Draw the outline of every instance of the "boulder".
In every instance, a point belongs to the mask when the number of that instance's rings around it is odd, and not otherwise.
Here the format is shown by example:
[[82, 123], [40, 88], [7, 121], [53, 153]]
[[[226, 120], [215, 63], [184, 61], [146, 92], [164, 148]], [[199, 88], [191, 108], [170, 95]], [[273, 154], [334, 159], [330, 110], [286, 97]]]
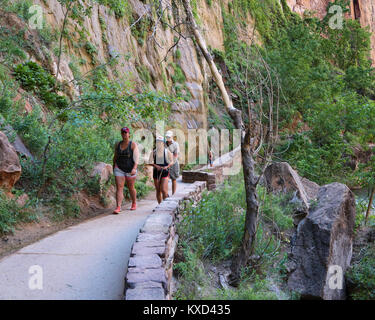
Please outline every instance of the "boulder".
[[355, 216], [355, 200], [354, 195], [346, 185], [338, 183], [333, 183], [328, 185], [322, 186], [319, 190], [317, 203], [312, 209], [311, 207], [308, 216], [300, 222], [297, 228], [295, 236], [291, 243], [290, 261], [288, 265], [290, 273], [288, 279], [288, 286], [291, 290], [299, 292], [302, 298], [311, 299], [340, 300], [345, 299], [346, 295], [344, 274], [350, 263], [352, 255], [352, 243], [354, 234]]
[[316, 199], [319, 188], [319, 185], [305, 178], [301, 178], [295, 170], [286, 162], [276, 162], [278, 163], [273, 163], [266, 168], [264, 175], [265, 184], [268, 192], [279, 193], [294, 193], [291, 202], [295, 204], [295, 224], [297, 224], [307, 215], [309, 208], [309, 202], [314, 199]]
[[113, 170], [112, 165], [102, 162], [100, 162], [96, 164], [95, 165], [91, 173], [91, 177], [99, 176], [99, 181], [101, 185], [105, 184], [111, 177], [112, 173], [113, 175]]
[[3, 133], [4, 133], [8, 136], [14, 137], [14, 141], [10, 143], [15, 149], [18, 154], [27, 158], [31, 158], [33, 161], [34, 159], [31, 153], [24, 144], [23, 142], [14, 129], [9, 125], [5, 125], [5, 120], [0, 114], [0, 124], [3, 128]]
[[0, 131], [0, 188], [3, 189], [8, 196], [12, 197], [11, 191], [15, 183], [19, 180], [21, 173], [21, 168], [18, 156], [16, 151], [9, 141], [7, 137], [4, 133]]

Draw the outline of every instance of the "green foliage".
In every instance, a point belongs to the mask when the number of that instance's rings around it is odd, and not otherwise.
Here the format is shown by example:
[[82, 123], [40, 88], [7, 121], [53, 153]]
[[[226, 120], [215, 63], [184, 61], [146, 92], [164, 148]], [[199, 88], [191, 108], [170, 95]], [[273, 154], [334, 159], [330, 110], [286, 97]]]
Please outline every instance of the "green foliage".
[[259, 186], [257, 189], [261, 205], [260, 208], [260, 213], [265, 222], [278, 227], [278, 231], [282, 232], [293, 228], [293, 220], [292, 216], [293, 210], [293, 206], [289, 202], [293, 195], [275, 195], [271, 193], [267, 193], [266, 188]]
[[178, 64], [172, 63], [171, 64], [172, 68], [173, 66], [174, 71], [174, 75], [172, 77], [172, 81], [175, 83], [184, 83], [186, 79], [184, 74], [181, 68]]
[[243, 270], [241, 277], [241, 287], [235, 290], [220, 290], [211, 292], [203, 262], [208, 261], [215, 263], [232, 258], [239, 246], [242, 238], [246, 206], [243, 173], [231, 177], [221, 187], [212, 192], [203, 194], [200, 202], [195, 206], [188, 206], [181, 214], [181, 219], [176, 228], [183, 246], [179, 249], [183, 255], [183, 261], [178, 263], [175, 268], [179, 276], [179, 288], [176, 295], [176, 299], [276, 299], [275, 295], [270, 292], [270, 287], [264, 277], [271, 272], [278, 260], [282, 260], [280, 253], [280, 235], [294, 226], [291, 215], [292, 209], [288, 203], [290, 199], [290, 195], [279, 197], [271, 194], [267, 194], [264, 188], [259, 187], [259, 218], [254, 255], [261, 257], [253, 266]]
[[[136, 179], [135, 186], [135, 188], [137, 192], [137, 198], [140, 199], [146, 197], [150, 192], [153, 188], [151, 186], [147, 185], [148, 177], [146, 176], [141, 179]], [[130, 199], [130, 195], [129, 191], [125, 186], [124, 191], [124, 197]]]
[[90, 56], [92, 64], [95, 65], [96, 65], [97, 61], [96, 59], [97, 51], [96, 46], [91, 43], [92, 42], [87, 41], [85, 45], [85, 49], [89, 56]]
[[352, 283], [354, 287], [352, 291], [351, 298], [355, 300], [375, 300], [375, 245], [369, 245], [361, 250], [360, 259], [355, 263], [354, 263], [346, 274], [347, 279]]
[[190, 248], [187, 243], [183, 241], [183, 243], [179, 242], [179, 249], [177, 250], [182, 251], [185, 260], [174, 264], [174, 270], [179, 276], [179, 285], [178, 290], [174, 293], [174, 298], [178, 300], [184, 300], [203, 299], [205, 292], [202, 292], [202, 287], [203, 289], [208, 286], [208, 283], [204, 266], [198, 255]]
[[39, 106], [35, 106], [32, 112], [21, 117], [16, 117], [12, 124], [13, 127], [21, 137], [23, 141], [31, 153], [37, 156], [41, 156], [45, 145], [48, 139], [48, 134], [46, 125], [42, 123], [42, 118], [41, 111]]
[[232, 252], [240, 243], [244, 224], [244, 211], [245, 203], [243, 181], [241, 184], [241, 177], [236, 177], [232, 185], [227, 182], [224, 187], [217, 191], [207, 194], [203, 194], [202, 199], [197, 207], [188, 207], [182, 214], [182, 219], [178, 227], [178, 232], [182, 239], [190, 239], [190, 244], [198, 253], [199, 257], [215, 260], [221, 260], [229, 257]]
[[269, 288], [269, 284], [267, 280], [256, 277], [255, 280], [250, 283], [245, 281], [241, 282], [238, 288], [234, 289], [218, 289], [216, 294], [211, 298], [217, 300], [277, 300], [276, 293], [270, 292]]
[[21, 18], [26, 21], [33, 15], [29, 13], [29, 9], [33, 4], [34, 3], [30, 0], [18, 0], [14, 1], [9, 1], [9, 2], [4, 8], [6, 11], [15, 13]]
[[24, 89], [31, 91], [38, 95], [46, 104], [46, 105], [54, 108], [61, 109], [68, 107], [68, 102], [67, 98], [58, 94], [57, 95], [56, 79], [44, 69], [36, 63], [31, 61], [22, 64], [17, 65], [15, 69], [15, 77], [21, 84]]
[[[241, 18], [236, 20], [241, 22], [245, 26], [247, 16], [249, 13], [255, 22], [255, 26], [257, 30], [264, 40], [269, 41], [273, 38], [275, 32], [285, 24], [285, 18], [282, 9], [278, 1], [274, 0], [256, 1], [258, 0], [234, 0], [231, 8], [232, 12], [231, 13], [233, 17], [239, 17]], [[231, 36], [235, 37], [235, 33]]]
[[138, 21], [131, 29], [131, 32], [138, 42], [139, 46], [143, 46], [146, 40], [147, 35], [153, 25], [153, 21], [152, 20], [149, 16], [145, 16], [139, 21], [138, 22], [139, 17], [135, 15], [132, 15], [130, 23], [131, 25]]
[[[178, 232], [181, 238], [186, 240], [193, 249], [197, 252], [199, 257], [216, 261], [227, 259], [235, 252], [239, 245], [243, 234], [243, 227], [245, 219], [245, 207], [246, 209], [243, 175], [239, 174], [230, 178], [224, 185], [214, 192], [203, 194], [202, 199], [197, 206], [191, 206], [181, 213], [182, 219], [178, 226]], [[259, 230], [259, 242], [266, 242], [264, 238], [270, 238], [271, 234], [266, 234], [270, 228], [276, 227], [278, 231], [285, 231], [293, 227], [293, 223], [291, 215], [292, 209], [288, 203], [289, 199], [287, 195], [279, 197], [271, 194], [267, 194], [264, 188], [258, 187], [260, 202], [259, 216], [262, 218], [263, 224]], [[263, 251], [260, 245], [259, 250]], [[263, 243], [265, 247], [268, 243]]]
[[137, 71], [139, 75], [139, 76], [144, 83], [147, 84], [151, 83], [152, 78], [150, 73], [147, 67], [143, 65], [136, 67]]
[[23, 48], [25, 46], [25, 42], [23, 38], [23, 31], [16, 31], [9, 29], [5, 26], [0, 26], [0, 53], [3, 58], [2, 65], [11, 65], [16, 62], [26, 59], [27, 56]]
[[14, 200], [8, 199], [0, 190], [0, 235], [14, 231], [14, 227], [17, 223], [21, 221], [25, 222], [34, 220], [36, 218], [35, 215], [31, 214], [27, 207], [23, 208], [19, 207]]
[[108, 6], [115, 15], [116, 18], [119, 19], [125, 16], [131, 9], [127, 0], [97, 0], [97, 2], [103, 5]]
[[[279, 104], [278, 113], [273, 116], [279, 119], [279, 128], [283, 130], [283, 142], [278, 146], [277, 156], [297, 167], [301, 174], [319, 183], [337, 181], [352, 182], [354, 177], [348, 165], [352, 146], [358, 143], [364, 145], [374, 141], [374, 105], [373, 100], [375, 89], [375, 73], [369, 58], [370, 33], [361, 27], [358, 21], [344, 19], [342, 29], [331, 29], [328, 24], [333, 15], [328, 13], [322, 21], [306, 13], [304, 19], [292, 13], [285, 1], [278, 2], [273, 0], [261, 1], [235, 0], [229, 7], [229, 12], [223, 8], [225, 52], [213, 51], [215, 60], [220, 67], [232, 95], [234, 105], [246, 111], [250, 100], [257, 101], [263, 96], [263, 110], [269, 110], [270, 87], [273, 91], [273, 100], [277, 99]], [[256, 29], [263, 39], [264, 46], [249, 45], [239, 40], [237, 34], [244, 29], [248, 13], [254, 18]], [[219, 119], [212, 109], [218, 109], [222, 102], [214, 84], [210, 98], [215, 105], [209, 112], [211, 123], [217, 125]], [[289, 126], [297, 114], [302, 115], [301, 126], [304, 122], [311, 130], [289, 132]], [[259, 74], [265, 79], [272, 79], [272, 87], [263, 84], [261, 93], [257, 88]], [[348, 9], [348, 1], [338, 0], [328, 4], [327, 11], [331, 5], [340, 5], [345, 13]], [[268, 67], [264, 69], [263, 60], [267, 63]], [[276, 83], [280, 84], [281, 90], [277, 89]]]

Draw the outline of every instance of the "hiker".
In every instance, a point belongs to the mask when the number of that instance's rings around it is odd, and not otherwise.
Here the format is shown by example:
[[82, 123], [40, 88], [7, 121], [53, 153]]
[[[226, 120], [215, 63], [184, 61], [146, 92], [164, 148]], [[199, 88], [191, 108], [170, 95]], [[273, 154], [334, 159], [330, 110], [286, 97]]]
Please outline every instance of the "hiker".
[[129, 191], [132, 203], [130, 210], [136, 210], [136, 191], [134, 186], [136, 178], [139, 159], [139, 153], [137, 144], [129, 139], [130, 135], [130, 129], [127, 127], [123, 127], [121, 130], [122, 141], [118, 142], [115, 147], [113, 162], [114, 173], [115, 177], [116, 185], [116, 200], [117, 206], [113, 213], [117, 214], [121, 211], [121, 207], [123, 199], [123, 190], [125, 181]]
[[172, 154], [165, 146], [164, 138], [161, 136], [157, 136], [156, 141], [156, 149], [152, 152], [153, 159], [149, 162], [154, 162], [149, 165], [154, 166], [153, 173], [154, 185], [155, 185], [157, 201], [160, 203], [165, 199], [169, 197], [168, 192], [168, 183], [169, 179], [170, 169], [174, 162], [174, 159]]
[[208, 160], [210, 167], [213, 167], [213, 153], [212, 149], [209, 149], [208, 154]]
[[172, 181], [172, 195], [176, 192], [177, 186], [177, 182], [176, 180], [179, 176], [179, 165], [178, 158], [180, 150], [179, 148], [179, 144], [175, 141], [173, 139], [173, 132], [171, 131], [167, 131], [165, 135], [166, 137], [166, 145], [169, 151], [173, 154], [174, 162], [170, 169], [170, 177]]

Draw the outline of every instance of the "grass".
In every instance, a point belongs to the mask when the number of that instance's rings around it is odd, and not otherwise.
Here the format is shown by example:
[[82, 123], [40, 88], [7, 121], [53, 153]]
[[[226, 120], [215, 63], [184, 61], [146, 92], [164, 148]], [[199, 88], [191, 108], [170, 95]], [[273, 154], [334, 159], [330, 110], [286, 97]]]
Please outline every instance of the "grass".
[[258, 200], [260, 204], [258, 229], [256, 239], [254, 256], [258, 256], [259, 260], [252, 267], [242, 271], [241, 282], [239, 288], [223, 290], [214, 288], [209, 273], [204, 267], [205, 262], [219, 266], [225, 261], [232, 260], [241, 242], [245, 218], [245, 193], [242, 172], [238, 175], [230, 177], [224, 184], [215, 191], [203, 194], [200, 202], [196, 205], [189, 205], [181, 214], [181, 220], [177, 226], [177, 231], [180, 237], [180, 245], [178, 250], [181, 261], [175, 264], [175, 271], [177, 275], [179, 286], [175, 295], [175, 299], [231, 299], [268, 300], [277, 298], [267, 280], [270, 277], [278, 280], [282, 278], [282, 268], [277, 266], [283, 262], [284, 255], [282, 251], [283, 241], [283, 233], [293, 227], [292, 212], [292, 207], [288, 205], [290, 196], [277, 196], [267, 193], [263, 187], [258, 187]]
[[10, 232], [14, 232], [14, 228], [18, 222], [29, 222], [35, 220], [36, 216], [29, 207], [30, 203], [26, 204], [24, 208], [22, 208], [18, 205], [14, 199], [8, 199], [3, 192], [0, 191], [0, 235], [2, 235]]
[[360, 258], [357, 262], [354, 263], [346, 274], [347, 280], [351, 282], [353, 288], [351, 294], [351, 298], [355, 300], [375, 300], [375, 247], [373, 244], [365, 247], [361, 249]]

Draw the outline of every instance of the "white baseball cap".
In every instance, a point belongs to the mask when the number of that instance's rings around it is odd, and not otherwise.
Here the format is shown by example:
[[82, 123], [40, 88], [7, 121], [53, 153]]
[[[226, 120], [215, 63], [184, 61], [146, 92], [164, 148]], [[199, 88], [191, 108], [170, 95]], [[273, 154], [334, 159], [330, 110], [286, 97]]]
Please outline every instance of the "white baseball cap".
[[161, 135], [157, 135], [156, 137], [156, 141], [164, 141], [164, 139]]
[[173, 132], [169, 130], [169, 131], [166, 132], [165, 136], [169, 138], [172, 137], [173, 137]]

